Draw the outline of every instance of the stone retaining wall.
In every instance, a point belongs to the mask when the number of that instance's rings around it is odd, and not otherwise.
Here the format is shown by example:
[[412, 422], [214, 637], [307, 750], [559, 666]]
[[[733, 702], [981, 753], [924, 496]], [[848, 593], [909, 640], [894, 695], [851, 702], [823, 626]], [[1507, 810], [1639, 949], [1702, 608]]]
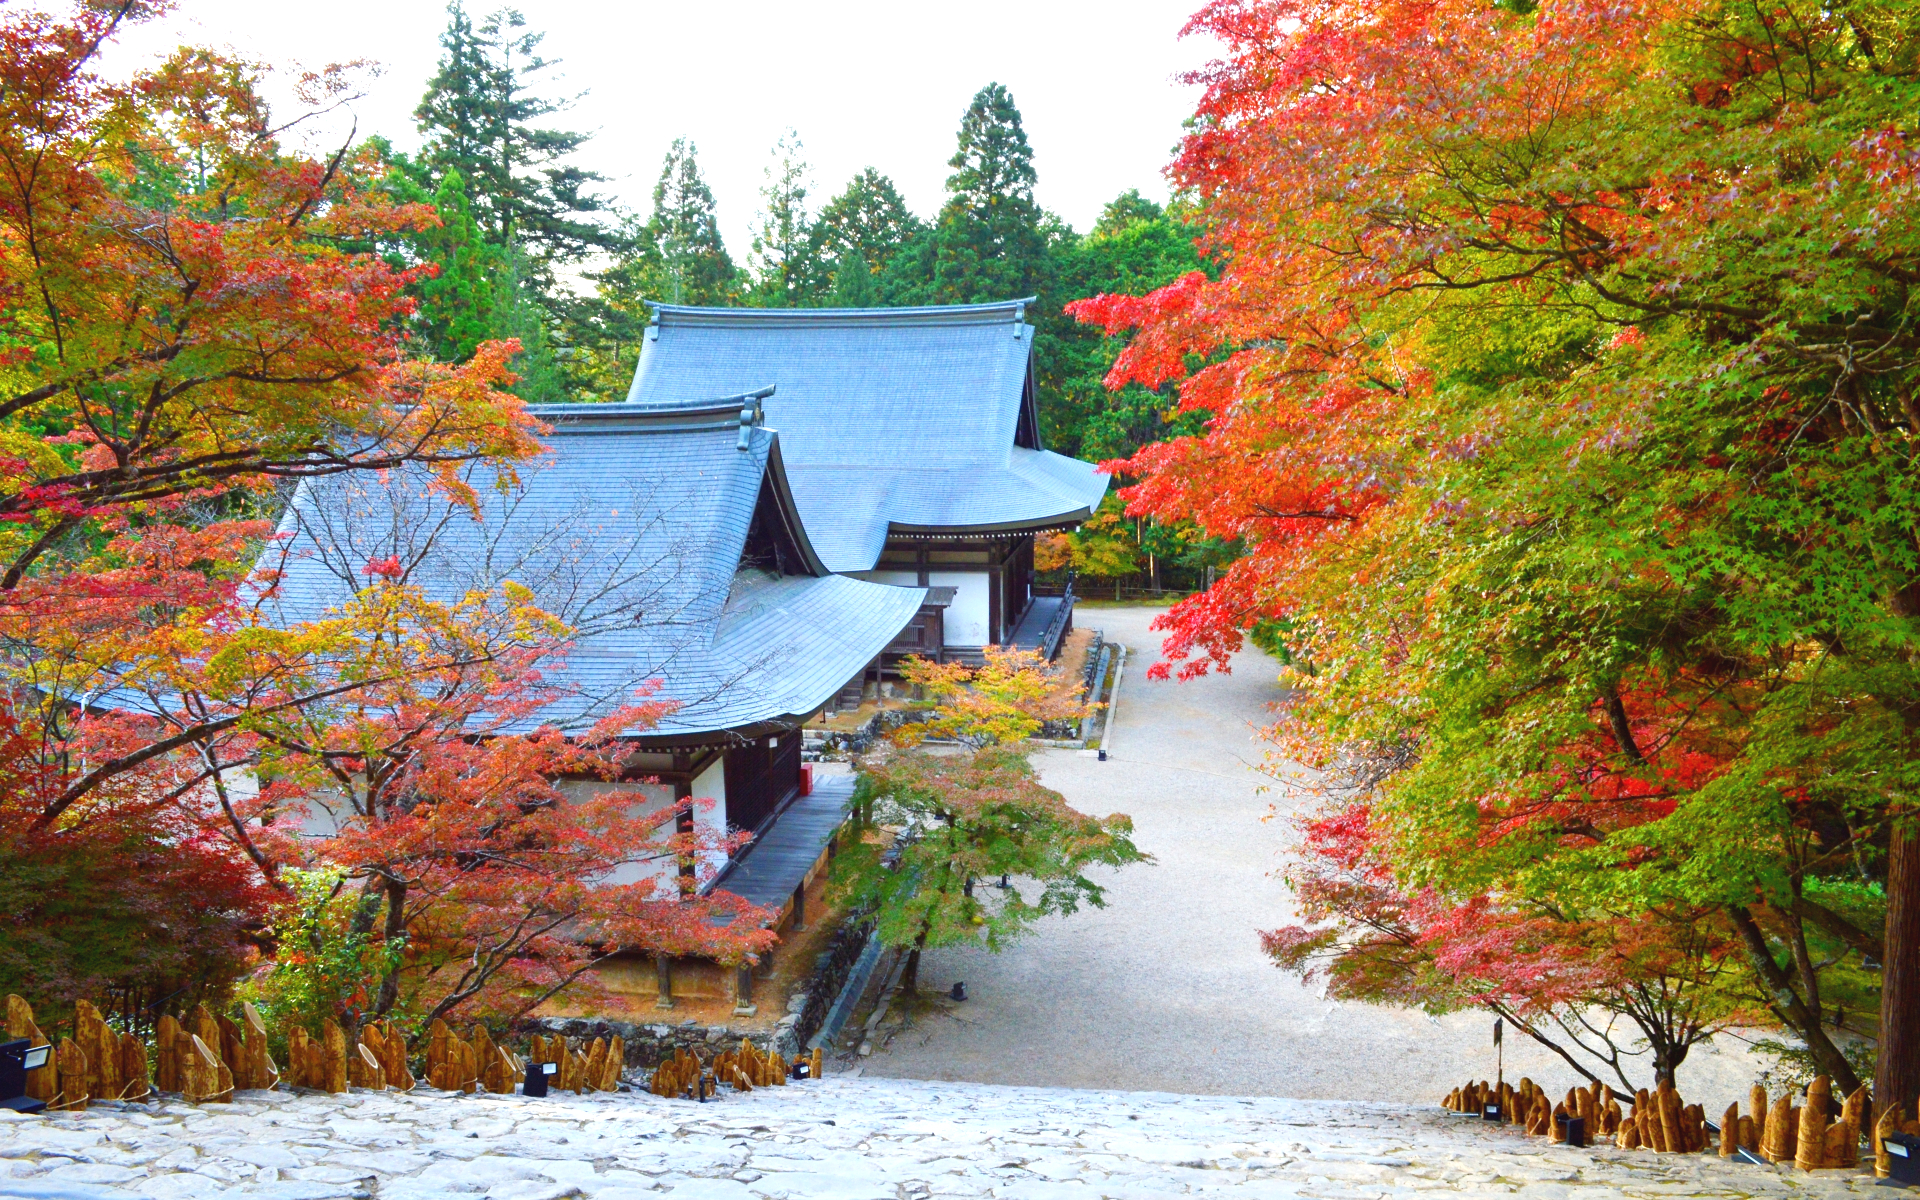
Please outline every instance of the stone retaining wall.
[[900, 709], [881, 709], [857, 728], [850, 731], [836, 731], [813, 729], [803, 729], [803, 759], [809, 761], [846, 761], [867, 751], [877, 741], [888, 733], [904, 725], [929, 720], [930, 713], [924, 710]]
[[[735, 1046], [743, 1037], [764, 1048], [770, 1035], [764, 1030], [735, 1029], [724, 1025], [707, 1026], [691, 1020], [677, 1024], [630, 1022], [604, 1019], [551, 1017], [530, 1020], [514, 1031], [519, 1034], [555, 1034], [578, 1040], [619, 1036], [624, 1040], [627, 1068], [648, 1071], [680, 1050], [698, 1051], [703, 1058]], [[788, 998], [787, 1011], [771, 1033], [774, 1051], [789, 1059], [801, 1052], [806, 1043], [820, 1027], [872, 932], [871, 919], [846, 920], [830, 937], [806, 983]]]

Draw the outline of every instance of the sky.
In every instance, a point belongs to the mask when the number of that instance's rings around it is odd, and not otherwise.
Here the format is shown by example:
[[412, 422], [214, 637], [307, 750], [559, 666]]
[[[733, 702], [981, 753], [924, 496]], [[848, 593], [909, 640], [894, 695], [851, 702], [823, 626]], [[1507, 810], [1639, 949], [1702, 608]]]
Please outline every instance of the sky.
[[[552, 125], [594, 133], [576, 161], [611, 178], [603, 189], [628, 208], [645, 213], [664, 153], [675, 136], [691, 138], [716, 199], [729, 250], [743, 262], [772, 144], [787, 126], [798, 131], [814, 173], [811, 201], [818, 207], [868, 164], [889, 175], [923, 217], [939, 208], [959, 120], [977, 89], [996, 80], [1013, 92], [1034, 150], [1039, 202], [1084, 232], [1109, 200], [1131, 186], [1164, 201], [1163, 170], [1198, 95], [1176, 77], [1213, 57], [1214, 43], [1177, 34], [1200, 0], [1028, 0], [964, 5], [862, 0], [697, 0], [688, 4], [521, 0], [529, 28], [545, 30], [544, 56], [558, 60], [552, 94], [585, 94]], [[369, 58], [379, 66], [350, 110], [312, 128], [315, 141], [340, 140], [350, 120], [408, 150], [419, 142], [411, 115], [436, 64], [446, 16], [444, 0], [333, 0], [299, 5], [271, 0], [181, 0], [176, 13], [133, 30], [113, 56], [123, 67], [184, 41], [224, 48], [284, 69]], [[493, 12], [492, 0], [469, 0], [472, 14]]]

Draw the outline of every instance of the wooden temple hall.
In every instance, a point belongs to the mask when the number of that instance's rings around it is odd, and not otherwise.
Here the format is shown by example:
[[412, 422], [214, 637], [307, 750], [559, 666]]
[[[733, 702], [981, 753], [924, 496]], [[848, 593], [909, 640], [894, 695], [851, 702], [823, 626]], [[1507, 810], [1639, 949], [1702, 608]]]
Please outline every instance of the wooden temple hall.
[[1030, 299], [978, 305], [867, 310], [702, 308], [659, 305], [647, 333], [628, 403], [652, 408], [774, 384], [765, 401], [769, 424], [779, 429], [795, 502], [828, 568], [863, 580], [929, 588], [927, 605], [887, 655], [910, 653], [977, 660], [983, 645], [1010, 644], [1054, 654], [1071, 621], [1072, 597], [1036, 595], [1032, 584], [1035, 533], [1076, 527], [1098, 506], [1108, 482], [1092, 465], [1045, 450], [1041, 440], [1032, 352], [1034, 331], [1024, 318]]
[[[1013, 642], [1054, 653], [1071, 620], [1072, 596], [1035, 596], [1031, 581], [1034, 532], [1076, 526], [1100, 501], [1106, 482], [1093, 468], [1040, 446], [1024, 304], [1013, 303], [950, 308], [786, 311], [659, 308], [627, 403], [540, 406], [533, 411], [551, 426], [550, 453], [503, 490], [483, 466], [467, 468], [481, 507], [477, 517], [436, 492], [423, 472], [396, 471], [381, 485], [344, 477], [303, 482], [281, 524], [289, 554], [272, 604], [284, 622], [315, 619], [353, 594], [367, 562], [392, 556], [411, 566], [410, 578], [444, 599], [513, 579], [577, 631], [560, 682], [567, 696], [540, 719], [580, 729], [651, 681], [680, 707], [632, 741], [621, 781], [563, 780], [564, 792], [619, 788], [654, 808], [695, 800], [680, 826], [754, 834], [732, 857], [695, 865], [641, 855], [608, 882], [655, 880], [663, 892], [721, 889], [777, 911], [781, 935], [803, 926], [852, 794], [848, 775], [815, 777], [801, 758], [802, 725], [889, 662], [907, 654], [976, 656], [985, 644]], [[724, 976], [715, 964], [631, 959], [608, 973], [611, 989], [643, 1007], [722, 998], [750, 1014], [756, 972]], [[329, 832], [324, 812], [309, 832]]]

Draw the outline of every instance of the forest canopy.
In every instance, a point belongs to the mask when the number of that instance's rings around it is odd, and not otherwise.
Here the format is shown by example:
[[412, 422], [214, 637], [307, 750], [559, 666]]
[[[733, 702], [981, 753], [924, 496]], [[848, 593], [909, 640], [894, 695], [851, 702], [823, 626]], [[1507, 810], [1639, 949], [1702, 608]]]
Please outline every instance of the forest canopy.
[[1631, 1022], [1668, 1074], [1714, 1030], [1755, 1021], [1789, 1031], [1781, 1051], [1845, 1089], [1876, 1075], [1876, 1104], [1920, 1099], [1920, 577], [1916, 302], [1920, 9], [1906, 0], [1734, 7], [1711, 2], [1219, 0], [1189, 26], [1225, 44], [1172, 175], [1203, 216], [1202, 248], [1218, 272], [1070, 305], [1073, 314], [1129, 341], [1108, 382], [1157, 388], [1172, 384], [1204, 432], [1158, 440], [1126, 461], [1128, 513], [1193, 526], [1246, 548], [1214, 588], [1177, 605], [1161, 622], [1180, 675], [1223, 669], [1248, 635], [1284, 652], [1294, 693], [1276, 735], [1327, 781], [1292, 878], [1309, 920], [1268, 935], [1273, 956], [1345, 995], [1439, 1009], [1477, 1005], [1563, 1045], [1583, 1040], [1578, 1013], [1596, 1004]]

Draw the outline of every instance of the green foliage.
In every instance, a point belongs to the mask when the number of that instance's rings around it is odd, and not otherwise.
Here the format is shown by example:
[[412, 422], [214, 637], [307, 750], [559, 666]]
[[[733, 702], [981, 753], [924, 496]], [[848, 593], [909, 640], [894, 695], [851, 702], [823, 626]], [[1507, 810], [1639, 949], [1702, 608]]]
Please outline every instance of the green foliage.
[[590, 135], [541, 127], [536, 123], [565, 109], [571, 101], [540, 96], [536, 90], [542, 75], [558, 64], [539, 55], [543, 33], [529, 31], [519, 10], [503, 7], [475, 26], [460, 0], [453, 1], [441, 40], [443, 56], [414, 117], [427, 141], [419, 157], [422, 168], [436, 179], [455, 173], [463, 180], [476, 223], [489, 244], [502, 249], [518, 247], [525, 255], [526, 277], [543, 301], [555, 294], [554, 267], [577, 263], [612, 246], [611, 234], [600, 218], [607, 204], [589, 188], [606, 179], [568, 162]]
[[[925, 948], [977, 942], [994, 952], [1045, 915], [1074, 913], [1084, 903], [1102, 907], [1104, 890], [1086, 871], [1149, 860], [1130, 840], [1131, 821], [1119, 813], [1100, 820], [1075, 811], [1058, 793], [1041, 786], [1019, 742], [1038, 732], [1046, 721], [1085, 714], [1073, 682], [1064, 680], [1036, 653], [990, 648], [983, 668], [910, 659], [906, 677], [935, 702], [929, 721], [906, 727], [896, 740], [904, 749], [864, 761], [853, 804], [863, 835], [835, 858], [833, 884], [838, 901], [874, 911], [882, 944], [911, 951], [902, 986], [913, 991], [921, 953]], [[959, 755], [916, 748], [928, 737], [956, 741], [970, 750]], [[1019, 877], [1008, 889], [975, 886], [995, 876]]]
[[1137, 575], [1145, 563], [1132, 522], [1124, 513], [1124, 503], [1110, 491], [1093, 516], [1075, 531], [1067, 535], [1072, 567], [1082, 576], [1097, 579], [1125, 578]]
[[515, 250], [507, 256], [493, 290], [494, 307], [487, 316], [493, 339], [518, 339], [523, 350], [513, 358], [512, 366], [518, 378], [509, 390], [530, 403], [556, 403], [568, 400], [568, 385], [554, 357], [548, 333], [549, 317], [547, 309], [541, 305], [526, 274], [532, 269], [524, 257]]
[[47, 1013], [65, 1010], [78, 998], [135, 1016], [163, 1001], [218, 999], [228, 992], [253, 954], [251, 925], [264, 900], [249, 868], [217, 840], [145, 824], [105, 824], [32, 836], [16, 829], [0, 835], [0, 994], [16, 992]]
[[278, 1032], [293, 1023], [317, 1033], [323, 1020], [332, 1019], [351, 1029], [373, 1008], [380, 981], [399, 968], [405, 954], [405, 937], [377, 938], [373, 928], [384, 893], [349, 889], [338, 870], [285, 871], [291, 893], [276, 910], [271, 931], [277, 945], [274, 960], [244, 985], [238, 998], [250, 1001], [270, 1017], [269, 1026]]
[[481, 342], [490, 338], [518, 335], [501, 333], [494, 320], [500, 299], [497, 293], [506, 267], [504, 252], [484, 240], [470, 213], [465, 182], [458, 172], [450, 169], [442, 178], [432, 200], [442, 224], [414, 235], [414, 244], [422, 260], [437, 267], [437, 274], [414, 285], [419, 298], [418, 328], [435, 359], [463, 362]]
[[1050, 290], [1052, 272], [1046, 223], [1033, 195], [1037, 178], [1020, 114], [1008, 89], [993, 82], [976, 94], [961, 122], [947, 186], [948, 198], [933, 229], [933, 271], [928, 294], [935, 303], [973, 303], [1034, 295]]
[[809, 169], [803, 157], [803, 147], [796, 131], [789, 129], [776, 141], [761, 192], [762, 205], [752, 240], [752, 273], [755, 280], [750, 298], [757, 307], [794, 307], [806, 304], [816, 293], [818, 280], [817, 249], [807, 205]]
[[[1124, 459], [1151, 441], [1198, 432], [1203, 424], [1199, 413], [1177, 414], [1171, 388], [1150, 389], [1135, 381], [1110, 390], [1105, 379], [1125, 341], [1058, 315], [1057, 304], [1045, 304], [1036, 349], [1043, 429], [1049, 446], [1063, 453], [1095, 460]], [[1170, 214], [1131, 188], [1110, 203], [1087, 236], [1060, 238], [1054, 248], [1053, 290], [1060, 301], [1109, 293], [1144, 294], [1202, 268], [1191, 230], [1178, 213]]]
[[[923, 234], [926, 226], [907, 207], [891, 180], [870, 166], [850, 180], [845, 189], [824, 207], [812, 225], [813, 250], [821, 272], [831, 281], [837, 304], [846, 307], [866, 307], [880, 302], [875, 277], [883, 274], [902, 247]], [[840, 295], [854, 295], [860, 303], [841, 303]], [[850, 270], [855, 261], [865, 268], [861, 271]]]
[[[1117, 867], [1149, 860], [1131, 841], [1131, 820], [1117, 814], [1099, 820], [1071, 809], [1059, 794], [1041, 786], [1023, 752], [996, 744], [959, 758], [906, 750], [885, 763], [869, 764], [857, 786], [854, 805], [880, 825], [895, 830], [893, 863], [885, 839], [869, 836], [856, 841], [834, 858], [835, 900], [874, 910], [881, 943], [912, 952], [903, 986], [913, 990], [921, 950], [976, 943], [995, 953], [1046, 915], [1068, 915], [1085, 905], [1104, 906], [1104, 888], [1088, 872], [1096, 866]], [[1017, 879], [1008, 890], [986, 885], [1000, 874]]]
[[697, 147], [684, 139], [676, 139], [669, 150], [652, 194], [652, 214], [636, 244], [622, 249], [621, 262], [632, 261], [643, 296], [676, 304], [725, 305], [740, 301], [742, 276], [726, 251], [718, 225], [715, 199], [697, 164]]

